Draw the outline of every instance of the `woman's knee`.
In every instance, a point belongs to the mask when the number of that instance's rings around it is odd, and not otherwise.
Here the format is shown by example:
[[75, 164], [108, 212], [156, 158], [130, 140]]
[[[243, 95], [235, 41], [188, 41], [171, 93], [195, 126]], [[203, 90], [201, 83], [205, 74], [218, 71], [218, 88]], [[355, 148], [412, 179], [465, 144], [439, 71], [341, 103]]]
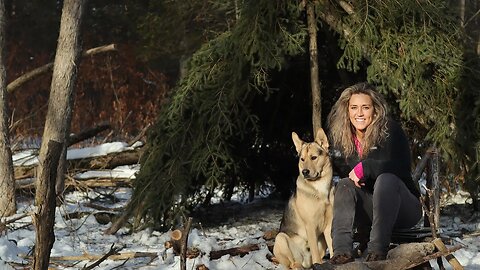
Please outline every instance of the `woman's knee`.
[[340, 179], [336, 185], [335, 191], [336, 190], [346, 189], [350, 189], [354, 187], [356, 187], [355, 186], [352, 180], [348, 178], [344, 178]]
[[375, 191], [383, 191], [381, 192], [390, 191], [398, 191], [401, 184], [403, 183], [401, 179], [395, 175], [390, 173], [383, 173], [378, 176], [375, 183], [374, 188]]

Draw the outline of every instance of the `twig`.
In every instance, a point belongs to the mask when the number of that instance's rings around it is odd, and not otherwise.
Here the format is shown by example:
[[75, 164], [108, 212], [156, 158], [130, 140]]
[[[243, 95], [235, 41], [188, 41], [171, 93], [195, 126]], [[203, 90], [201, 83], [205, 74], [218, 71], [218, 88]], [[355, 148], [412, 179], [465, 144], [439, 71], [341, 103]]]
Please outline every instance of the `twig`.
[[6, 225], [10, 224], [11, 223], [15, 222], [28, 216], [30, 216], [34, 213], [32, 212], [29, 212], [25, 213], [17, 217], [7, 220], [3, 221], [2, 223]]
[[151, 124], [147, 124], [141, 131], [138, 135], [128, 142], [127, 145], [130, 147], [136, 142], [140, 140], [145, 134], [150, 126], [151, 126]]
[[462, 248], [462, 246], [461, 245], [457, 245], [450, 248], [445, 251], [439, 251], [429, 255], [423, 257], [421, 261], [418, 261], [413, 263], [409, 265], [402, 269], [412, 269], [412, 268], [430, 260], [443, 256], [445, 256], [454, 252]]
[[[40, 75], [45, 73], [49, 71], [53, 68], [54, 63], [51, 62], [28, 72], [22, 75], [7, 85], [7, 93], [11, 93], [25, 83]], [[100, 53], [117, 50], [115, 44], [107, 45], [98, 47], [90, 49], [83, 53], [82, 57], [91, 56]]]
[[99, 259], [97, 261], [90, 265], [83, 268], [84, 270], [88, 270], [92, 269], [97, 266], [102, 262], [112, 255], [118, 254], [118, 250], [119, 251], [123, 248], [117, 248], [113, 246], [116, 244], [112, 244], [109, 251]]

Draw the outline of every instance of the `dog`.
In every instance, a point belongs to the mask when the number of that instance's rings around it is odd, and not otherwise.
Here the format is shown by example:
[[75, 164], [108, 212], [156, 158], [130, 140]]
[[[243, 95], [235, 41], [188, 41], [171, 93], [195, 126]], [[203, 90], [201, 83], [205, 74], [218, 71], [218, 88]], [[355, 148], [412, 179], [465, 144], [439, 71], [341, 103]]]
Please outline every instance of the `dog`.
[[292, 139], [299, 157], [298, 163], [299, 173], [296, 182], [296, 190], [289, 200], [284, 212], [279, 231], [275, 239], [273, 253], [278, 262], [287, 268], [296, 269], [309, 268], [315, 263], [321, 263], [328, 247], [331, 258], [333, 254], [331, 231], [333, 215], [333, 171], [328, 151], [329, 145], [325, 132], [320, 128], [316, 133], [315, 141], [309, 143], [302, 141], [296, 133], [292, 131]]

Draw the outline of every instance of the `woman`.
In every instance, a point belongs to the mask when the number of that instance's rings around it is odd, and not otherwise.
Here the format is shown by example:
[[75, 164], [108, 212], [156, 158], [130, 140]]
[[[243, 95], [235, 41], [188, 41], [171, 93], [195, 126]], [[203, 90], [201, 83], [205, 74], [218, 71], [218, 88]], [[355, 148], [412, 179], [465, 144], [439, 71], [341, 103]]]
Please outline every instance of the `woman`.
[[352, 248], [354, 228], [365, 228], [369, 230], [368, 250], [366, 261], [385, 260], [394, 228], [410, 228], [417, 224], [423, 214], [419, 198], [420, 194], [416, 185], [411, 178], [411, 162], [408, 142], [401, 126], [387, 117], [387, 104], [383, 97], [371, 86], [366, 83], [360, 83], [345, 89], [333, 107], [328, 117], [328, 121], [332, 143], [343, 155], [350, 171], [347, 178], [342, 179], [337, 183], [334, 201], [334, 213], [332, 234], [333, 238], [333, 257], [328, 261], [332, 264], [343, 264], [354, 260]]

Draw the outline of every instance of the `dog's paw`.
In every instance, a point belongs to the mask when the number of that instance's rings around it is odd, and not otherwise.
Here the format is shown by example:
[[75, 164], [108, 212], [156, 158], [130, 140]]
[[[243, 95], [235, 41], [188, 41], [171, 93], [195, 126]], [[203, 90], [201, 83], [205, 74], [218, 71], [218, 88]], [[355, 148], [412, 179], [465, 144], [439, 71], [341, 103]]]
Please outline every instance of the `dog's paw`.
[[331, 270], [335, 269], [335, 266], [328, 262], [326, 262], [321, 264], [317, 263], [314, 263], [312, 267], [313, 270]]

